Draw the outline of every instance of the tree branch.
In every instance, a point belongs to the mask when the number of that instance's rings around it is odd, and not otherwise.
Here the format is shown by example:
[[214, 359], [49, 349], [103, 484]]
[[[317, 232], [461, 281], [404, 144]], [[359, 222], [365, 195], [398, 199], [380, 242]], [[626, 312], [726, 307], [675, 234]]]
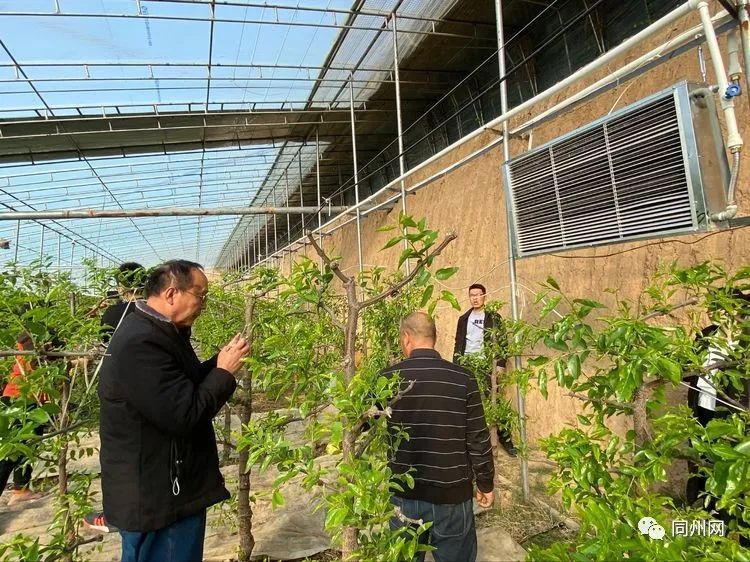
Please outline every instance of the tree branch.
[[93, 351], [55, 351], [33, 350], [0, 350], [0, 358], [19, 356], [34, 356], [54, 358], [74, 358], [81, 357], [96, 358], [105, 355], [105, 352]]
[[454, 232], [449, 232], [438, 246], [426, 256], [418, 261], [416, 265], [410, 273], [400, 281], [396, 283], [378, 295], [364, 301], [359, 304], [359, 310], [363, 309], [371, 305], [381, 301], [395, 294], [414, 279], [419, 272], [424, 268], [425, 264], [433, 258], [441, 254], [448, 244], [458, 237]]
[[105, 304], [111, 298], [105, 296], [90, 309], [85, 313], [84, 317], [88, 318], [93, 316], [99, 311], [103, 304]]
[[333, 322], [333, 325], [343, 332], [346, 332], [346, 327], [342, 321], [336, 318], [336, 314], [332, 308], [328, 304], [322, 300], [322, 294], [321, 296], [321, 300], [318, 301], [318, 306], [328, 313], [331, 318], [331, 322]]
[[[407, 386], [399, 391], [388, 404], [384, 410], [380, 410], [376, 408], [372, 408], [366, 412], [356, 425], [353, 431], [358, 432], [366, 423], [368, 418], [376, 417], [383, 415], [390, 417], [392, 406], [396, 403], [407, 393], [414, 387], [416, 380], [410, 380]], [[355, 457], [359, 458], [373, 442], [376, 436], [375, 432], [370, 431], [365, 439], [359, 444], [354, 453]]]
[[[738, 361], [716, 361], [698, 369], [690, 371], [683, 372], [681, 378], [684, 379], [703, 375], [717, 369], [721, 370], [722, 369], [730, 368], [739, 366], [741, 363]], [[665, 379], [660, 378], [645, 382], [646, 386], [651, 387], [668, 381]]]
[[400, 521], [408, 525], [415, 525], [420, 526], [424, 524], [424, 521], [421, 519], [414, 519], [407, 517], [401, 510], [399, 506], [394, 506], [394, 511], [396, 518]]
[[332, 404], [328, 401], [319, 405], [312, 409], [304, 416], [292, 416], [285, 418], [282, 422], [278, 424], [278, 428], [283, 427], [291, 423], [304, 421], [310, 418], [315, 416], [321, 412], [326, 408]]
[[592, 398], [582, 394], [576, 393], [567, 393], [567, 397], [568, 396], [575, 398], [582, 401], [595, 402], [604, 405], [612, 406], [621, 409], [625, 409], [632, 410], [634, 405], [630, 403], [608, 400], [604, 399]]
[[383, 416], [390, 417], [392, 412], [391, 409], [405, 394], [412, 390], [415, 384], [416, 380], [410, 380], [407, 386], [399, 391], [386, 405], [386, 407], [382, 409], [375, 406], [371, 408], [361, 416], [357, 423], [354, 427], [352, 431], [357, 432], [364, 426], [368, 419]]
[[45, 440], [54, 437], [64, 434], [72, 432], [80, 427], [85, 425], [85, 422], [79, 422], [62, 429], [41, 435], [35, 436], [34, 440], [39, 441]]
[[215, 443], [228, 446], [234, 450], [237, 446], [238, 445], [230, 440], [221, 439], [217, 439]]
[[350, 282], [352, 279], [342, 272], [338, 263], [331, 260], [331, 259], [320, 246], [317, 242], [312, 232], [308, 232], [308, 238], [316, 252], [323, 262], [329, 267], [336, 277], [340, 279], [342, 283], [346, 284]]
[[697, 297], [694, 297], [682, 303], [673, 306], [665, 310], [660, 310], [652, 312], [642, 317], [641, 320], [645, 321], [656, 317], [668, 315], [674, 311], [691, 305], [696, 304], [699, 302]]

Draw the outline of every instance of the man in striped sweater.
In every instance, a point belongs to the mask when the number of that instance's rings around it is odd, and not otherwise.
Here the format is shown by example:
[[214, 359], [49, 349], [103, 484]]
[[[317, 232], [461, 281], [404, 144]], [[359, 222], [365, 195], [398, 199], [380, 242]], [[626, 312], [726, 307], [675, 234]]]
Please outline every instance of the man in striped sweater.
[[[489, 507], [493, 503], [494, 469], [488, 430], [476, 380], [470, 372], [444, 359], [435, 351], [436, 331], [434, 321], [424, 312], [414, 312], [403, 319], [400, 328], [401, 347], [407, 359], [385, 370], [384, 375], [400, 375], [402, 395], [391, 406], [390, 425], [407, 433], [409, 438], [401, 442], [391, 462], [391, 469], [396, 474], [410, 471], [414, 478], [414, 488], [395, 493], [392, 501], [397, 509], [391, 528], [411, 524], [416, 520], [431, 521], [433, 525], [421, 539], [437, 549], [432, 553], [437, 562], [472, 562], [476, 560], [477, 542], [472, 503], [474, 480], [477, 486], [476, 497], [480, 506]], [[415, 560], [420, 562], [425, 558], [422, 552]]]

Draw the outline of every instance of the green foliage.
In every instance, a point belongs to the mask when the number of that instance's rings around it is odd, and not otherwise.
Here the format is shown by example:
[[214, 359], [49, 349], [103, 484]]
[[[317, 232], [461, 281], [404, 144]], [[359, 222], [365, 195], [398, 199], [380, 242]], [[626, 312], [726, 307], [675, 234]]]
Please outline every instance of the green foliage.
[[[356, 528], [359, 559], [391, 561], [410, 560], [420, 547], [416, 538], [424, 529], [391, 531], [388, 524], [394, 512], [390, 500], [394, 487], [414, 486], [410, 475], [395, 477], [387, 464], [393, 450], [404, 436], [388, 430], [385, 416], [372, 416], [372, 412], [381, 410], [397, 392], [398, 379], [381, 377], [380, 371], [400, 358], [399, 323], [404, 314], [424, 306], [432, 311], [440, 300], [457, 304], [453, 295], [446, 291], [436, 295], [431, 280], [437, 232], [427, 229], [424, 222], [401, 215], [398, 227], [400, 234], [388, 241], [386, 248], [407, 243], [399, 258], [399, 268], [409, 259], [414, 275], [406, 280], [402, 272], [389, 273], [385, 268], [374, 268], [360, 273], [355, 290], [368, 305], [352, 309], [336, 285], [335, 260], [321, 269], [317, 263], [307, 258], [298, 259], [287, 278], [279, 281], [278, 290], [257, 301], [258, 315], [254, 325], [253, 353], [246, 363], [258, 387], [272, 398], [287, 397], [296, 408], [288, 414], [272, 413], [251, 420], [243, 430], [238, 447], [249, 450], [249, 464], [264, 470], [273, 465], [280, 472], [270, 499], [274, 506], [285, 502], [279, 487], [296, 477], [306, 489], [321, 488], [325, 491], [326, 529], [337, 539], [345, 528]], [[294, 443], [287, 437], [286, 426], [299, 421], [306, 422], [304, 443]], [[346, 344], [347, 327], [362, 324], [355, 334], [353, 349]], [[453, 267], [434, 272], [436, 279], [445, 280], [456, 272]], [[328, 457], [315, 457], [324, 444]]]
[[[603, 560], [627, 558], [641, 560], [744, 560], [749, 558], [737, 542], [740, 536], [750, 537], [750, 445], [747, 438], [750, 415], [746, 409], [717, 404], [717, 412], [724, 417], [702, 427], [685, 406], [673, 405], [667, 398], [667, 389], [680, 386], [688, 375], [704, 372], [707, 345], [721, 346], [725, 353], [725, 364], [712, 380], [726, 403], [744, 387], [750, 374], [750, 319], [747, 301], [737, 298], [733, 291], [749, 289], [750, 269], [743, 268], [731, 275], [715, 264], [705, 263], [688, 269], [670, 268], [662, 270], [640, 300], [641, 308], [620, 300], [614, 312], [593, 299], [568, 299], [554, 279], [549, 278], [537, 302], [544, 301], [537, 326], [525, 328], [528, 349], [545, 347], [551, 352], [535, 356], [528, 362], [536, 371], [540, 390], [545, 393], [547, 380], [554, 379], [560, 386], [586, 399], [588, 409], [578, 417], [579, 428], [568, 428], [542, 441], [544, 451], [560, 467], [550, 484], [551, 492], [560, 492], [566, 506], [575, 510], [584, 525], [574, 549], [559, 544], [547, 549], [534, 548], [530, 554], [533, 560]], [[706, 493], [699, 505], [689, 506], [662, 491], [671, 465], [686, 459], [696, 463], [707, 480]], [[672, 520], [715, 519], [720, 509], [732, 517], [726, 536], [672, 536]], [[652, 516], [668, 532], [664, 540], [653, 539], [637, 530], [639, 519]], [[617, 416], [635, 416], [635, 429], [619, 436], [609, 428], [608, 421]], [[695, 338], [709, 317], [719, 327], [715, 334], [697, 343]]]
[[[14, 379], [22, 394], [0, 410], [0, 459], [17, 459], [22, 457], [31, 464], [40, 461], [55, 471], [60, 462], [95, 454], [92, 447], [80, 447], [81, 439], [90, 435], [98, 420], [98, 401], [96, 395], [96, 361], [90, 359], [58, 358], [41, 355], [26, 357], [25, 376]], [[101, 328], [97, 312], [113, 272], [96, 268], [93, 263], [87, 263], [86, 288], [76, 284], [67, 273], [51, 272], [48, 261], [38, 261], [25, 268], [10, 264], [0, 276], [0, 350], [14, 350], [16, 337], [23, 332], [30, 334], [33, 349], [39, 352], [70, 351], [95, 351], [101, 338]], [[84, 474], [68, 474], [68, 487], [65, 493], [58, 491], [56, 510], [48, 531], [51, 539], [44, 545], [38, 539], [18, 535], [10, 543], [0, 546], [0, 560], [52, 560], [67, 555], [79, 557], [69, 546], [75, 538], [77, 522], [90, 507], [90, 477]], [[7, 381], [15, 360], [11, 355], [0, 363], [3, 386]], [[40, 438], [37, 434], [41, 426], [47, 436]]]

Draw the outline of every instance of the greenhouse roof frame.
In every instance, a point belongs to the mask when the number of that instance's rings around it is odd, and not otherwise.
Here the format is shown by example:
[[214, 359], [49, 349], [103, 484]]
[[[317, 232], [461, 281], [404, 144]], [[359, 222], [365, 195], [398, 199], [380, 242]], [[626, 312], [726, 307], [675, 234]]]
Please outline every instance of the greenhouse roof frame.
[[[309, 0], [302, 6], [290, 0], [270, 4], [241, 0], [111, 0], [105, 4], [92, 0], [27, 0], [21, 10], [7, 0], [0, 4], [0, 101], [0, 213], [27, 213], [28, 218], [66, 211], [111, 211], [124, 217], [89, 220], [0, 222], [0, 238], [20, 241], [13, 253], [24, 263], [43, 255], [54, 256], [57, 236], [57, 266], [73, 268], [86, 256], [105, 264], [134, 260], [150, 264], [180, 256], [222, 268], [252, 265], [297, 237], [311, 218], [269, 215], [136, 218], [129, 211], [150, 209], [317, 206], [318, 225], [332, 217], [325, 209], [350, 205], [462, 136], [462, 122], [470, 131], [494, 116], [488, 91], [497, 89], [498, 77], [477, 78], [477, 70], [498, 69], [494, 3], [453, 0], [425, 3], [418, 0]], [[547, 44], [561, 43], [570, 57], [565, 31], [575, 25], [594, 31], [596, 50], [603, 53], [606, 42], [597, 19], [602, 0], [584, 2], [585, 9], [569, 12], [574, 0], [507, 0], [503, 8], [509, 60], [524, 76], [514, 84], [522, 98], [539, 92], [533, 59]], [[522, 32], [537, 22], [544, 23], [531, 45]], [[458, 129], [448, 137], [447, 125]]]
[[[324, 192], [335, 192], [350, 174], [350, 165], [343, 170], [341, 160], [352, 157], [331, 142], [349, 139], [351, 109], [346, 87], [355, 86], [354, 114], [361, 136], [361, 158], [378, 151], [367, 146], [368, 136], [379, 146], [379, 125], [396, 111], [394, 100], [379, 99], [380, 106], [369, 106], [369, 97], [384, 85], [395, 82], [390, 58], [369, 56], [376, 37], [385, 32], [394, 10], [404, 23], [398, 33], [414, 42], [425, 36], [473, 42], [475, 49], [494, 50], [494, 24], [446, 18], [411, 1], [360, 0], [349, 6], [347, 0], [314, 1], [309, 5], [216, 0], [119, 0], [103, 5], [84, 0], [31, 0], [21, 9], [0, 1], [0, 14], [7, 25], [60, 29], [71, 47], [44, 51], [4, 33], [0, 42], [0, 200], [3, 212], [26, 212], [29, 218], [64, 210], [114, 210], [195, 207], [281, 205], [282, 182], [286, 194], [306, 188], [304, 176], [319, 164], [318, 176]], [[226, 217], [134, 221], [132, 216], [122, 220], [97, 220], [95, 224], [25, 221], [12, 231], [6, 221], [0, 228], [0, 237], [20, 239], [14, 255], [23, 261], [54, 254], [54, 238], [58, 236], [57, 263], [64, 266], [60, 240], [72, 249], [68, 263], [71, 268], [83, 257], [97, 257], [102, 264], [131, 259], [153, 263], [179, 254], [211, 264], [243, 219]], [[239, 58], [249, 42], [244, 33], [255, 33], [255, 47], [267, 27], [289, 34], [291, 29], [312, 29], [306, 51], [312, 51], [319, 30], [328, 30], [333, 46], [293, 63], [281, 56], [286, 40], [260, 60]], [[74, 36], [88, 33], [113, 48], [122, 45], [117, 28], [121, 20], [145, 27], [148, 44], [156, 54], [133, 56], [95, 52], [88, 56]], [[158, 35], [177, 25], [201, 26], [206, 52], [192, 61], [159, 43]], [[461, 77], [459, 71], [424, 67], [402, 70], [400, 80], [424, 91], [442, 91]], [[223, 25], [242, 28], [235, 60], [228, 55]], [[340, 63], [334, 52], [347, 42], [358, 47], [357, 60]], [[108, 39], [93, 28], [88, 21], [110, 27]], [[314, 149], [310, 144], [313, 128], [322, 140]], [[438, 2], [443, 12], [456, 1]], [[263, 220], [252, 217], [255, 229]]]

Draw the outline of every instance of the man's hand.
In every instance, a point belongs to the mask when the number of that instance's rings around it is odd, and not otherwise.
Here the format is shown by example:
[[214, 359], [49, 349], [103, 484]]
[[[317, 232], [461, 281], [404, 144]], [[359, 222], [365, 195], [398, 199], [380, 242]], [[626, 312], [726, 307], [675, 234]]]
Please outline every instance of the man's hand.
[[481, 491], [477, 488], [476, 494], [476, 498], [479, 506], [483, 508], [487, 508], [491, 507], [494, 501], [494, 492], [492, 491], [486, 493]]
[[219, 352], [217, 359], [217, 367], [225, 370], [234, 375], [241, 365], [241, 360], [249, 351], [249, 345], [243, 335], [239, 333]]

